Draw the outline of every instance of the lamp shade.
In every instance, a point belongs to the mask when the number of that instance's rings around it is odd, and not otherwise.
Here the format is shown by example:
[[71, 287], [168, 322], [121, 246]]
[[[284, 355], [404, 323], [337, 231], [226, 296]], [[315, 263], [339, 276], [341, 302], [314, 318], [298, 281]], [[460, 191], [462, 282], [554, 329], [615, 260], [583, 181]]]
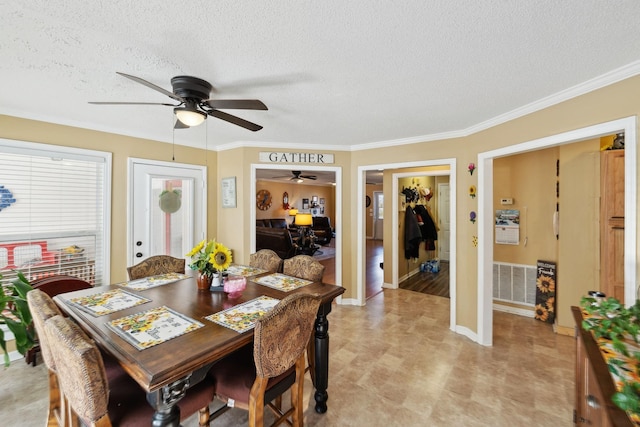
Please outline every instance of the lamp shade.
[[296, 216], [298, 214], [298, 210], [294, 208], [291, 208], [289, 211], [289, 215], [292, 216]]
[[186, 108], [175, 108], [174, 111], [177, 117], [184, 125], [191, 126], [197, 126], [204, 122], [206, 118], [206, 114], [200, 111], [192, 109]]
[[298, 213], [296, 216], [295, 220], [295, 224], [299, 226], [311, 226], [313, 221], [312, 220], [312, 215], [309, 213]]

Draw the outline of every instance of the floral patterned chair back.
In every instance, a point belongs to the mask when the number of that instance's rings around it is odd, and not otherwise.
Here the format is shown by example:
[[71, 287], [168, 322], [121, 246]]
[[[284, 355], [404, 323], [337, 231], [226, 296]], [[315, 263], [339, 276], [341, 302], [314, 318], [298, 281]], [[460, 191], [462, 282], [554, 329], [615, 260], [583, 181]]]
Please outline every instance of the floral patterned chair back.
[[283, 265], [283, 274], [299, 278], [316, 282], [318, 281], [322, 281], [325, 268], [326, 267], [309, 255], [297, 255], [289, 259], [284, 260]]
[[133, 280], [156, 275], [170, 273], [185, 273], [185, 259], [181, 259], [166, 255], [158, 255], [156, 256], [152, 256], [133, 266], [127, 268], [128, 275], [130, 280]]
[[250, 255], [250, 267], [260, 268], [266, 270], [270, 272], [277, 273], [282, 271], [282, 266], [283, 260], [279, 257], [277, 253], [270, 249], [262, 249]]

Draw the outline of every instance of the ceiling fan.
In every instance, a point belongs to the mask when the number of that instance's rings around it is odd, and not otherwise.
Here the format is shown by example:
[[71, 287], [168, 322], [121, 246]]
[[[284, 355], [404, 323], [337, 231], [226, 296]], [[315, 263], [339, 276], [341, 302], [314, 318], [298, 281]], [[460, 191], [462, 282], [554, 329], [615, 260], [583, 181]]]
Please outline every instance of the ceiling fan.
[[261, 126], [238, 117], [219, 110], [220, 109], [237, 109], [264, 110], [268, 109], [264, 103], [256, 99], [226, 100], [209, 99], [212, 85], [206, 81], [192, 76], [176, 76], [171, 79], [173, 93], [163, 88], [138, 77], [123, 73], [116, 73], [166, 95], [178, 102], [178, 104], [141, 102], [89, 102], [90, 104], [113, 105], [161, 105], [174, 107], [174, 113], [178, 119], [175, 125], [176, 129], [187, 128], [201, 124], [209, 115], [245, 128], [254, 132], [260, 130]]
[[316, 180], [318, 176], [312, 175], [302, 175], [303, 171], [291, 171], [291, 172], [293, 176], [289, 177], [289, 175], [273, 177], [274, 178], [283, 178], [290, 177], [288, 178], [293, 181], [301, 182], [304, 180], [302, 179]]

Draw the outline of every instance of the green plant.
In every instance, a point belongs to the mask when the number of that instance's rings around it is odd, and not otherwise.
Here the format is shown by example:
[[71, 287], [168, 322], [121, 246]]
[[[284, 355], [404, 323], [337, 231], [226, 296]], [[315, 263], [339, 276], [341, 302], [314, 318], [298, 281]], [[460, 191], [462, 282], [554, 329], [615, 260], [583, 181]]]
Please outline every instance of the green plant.
[[[640, 365], [640, 352], [630, 353], [625, 341], [631, 339], [637, 343], [639, 342], [640, 324], [640, 301], [637, 300], [633, 306], [626, 307], [616, 299], [611, 297], [604, 299], [589, 297], [582, 297], [581, 306], [589, 316], [583, 320], [582, 325], [585, 330], [592, 331], [595, 337], [610, 340], [614, 350], [634, 361], [636, 371]], [[640, 383], [626, 379], [621, 371], [625, 369], [625, 362], [616, 357], [606, 358], [609, 371], [621, 379], [622, 388], [612, 396], [612, 400], [619, 408], [634, 414], [640, 414]]]
[[[13, 280], [11, 284], [7, 286], [0, 286], [0, 325], [5, 324], [9, 330], [13, 333], [17, 350], [23, 355], [35, 344], [35, 335], [33, 329], [32, 318], [26, 298], [26, 294], [33, 289], [28, 281], [22, 273], [18, 271], [17, 278]], [[7, 349], [4, 330], [0, 328], [0, 345], [4, 354], [4, 365], [9, 367], [10, 361]]]

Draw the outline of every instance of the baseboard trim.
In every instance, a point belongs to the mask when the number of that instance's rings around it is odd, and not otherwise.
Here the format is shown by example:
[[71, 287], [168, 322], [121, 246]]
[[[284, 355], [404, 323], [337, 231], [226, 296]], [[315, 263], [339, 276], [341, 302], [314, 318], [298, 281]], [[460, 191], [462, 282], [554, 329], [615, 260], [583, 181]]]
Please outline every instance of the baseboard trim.
[[492, 308], [496, 311], [504, 312], [519, 315], [525, 317], [533, 318], [535, 315], [535, 311], [523, 308], [516, 307], [500, 304], [494, 303]]

